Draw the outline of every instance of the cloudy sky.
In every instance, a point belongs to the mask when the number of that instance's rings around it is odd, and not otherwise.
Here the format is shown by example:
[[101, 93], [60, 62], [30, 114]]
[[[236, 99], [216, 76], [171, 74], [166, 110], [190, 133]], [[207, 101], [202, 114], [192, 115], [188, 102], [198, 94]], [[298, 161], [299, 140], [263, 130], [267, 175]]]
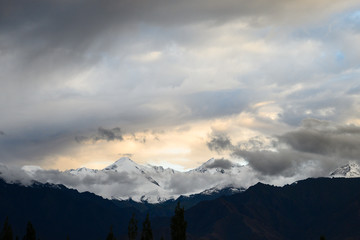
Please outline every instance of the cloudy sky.
[[256, 170], [265, 175], [290, 176], [305, 169], [317, 176], [351, 160], [360, 160], [360, 7], [359, 1], [285, 0], [222, 1], [201, 0], [0, 0], [0, 162], [9, 165], [38, 165], [48, 169], [65, 169], [81, 167], [101, 168], [124, 156], [129, 156], [137, 162], [187, 169], [195, 167], [212, 157], [247, 163]]

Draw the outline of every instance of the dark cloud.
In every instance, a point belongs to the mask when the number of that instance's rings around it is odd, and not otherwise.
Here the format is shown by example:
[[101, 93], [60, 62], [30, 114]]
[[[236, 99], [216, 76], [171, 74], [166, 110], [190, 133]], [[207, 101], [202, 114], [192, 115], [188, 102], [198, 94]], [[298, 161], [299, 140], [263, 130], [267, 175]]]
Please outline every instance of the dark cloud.
[[4, 132], [0, 130], [0, 136], [2, 135], [6, 135], [5, 134]]
[[92, 136], [89, 137], [85, 136], [76, 136], [75, 139], [78, 143], [82, 143], [92, 141], [93, 143], [97, 143], [95, 142], [103, 140], [106, 141], [114, 141], [116, 140], [121, 141], [124, 139], [120, 128], [116, 127], [117, 128], [108, 129], [100, 127], [99, 127], [96, 134]]
[[305, 159], [303, 155], [290, 150], [281, 151], [279, 152], [269, 151], [263, 150], [265, 151], [247, 151], [237, 150], [232, 153], [233, 156], [241, 157], [245, 159], [249, 164], [252, 168], [266, 175], [283, 175], [290, 176], [296, 174], [294, 167], [301, 163], [301, 161]]
[[134, 141], [145, 144], [147, 140], [145, 136], [138, 136], [134, 133], [132, 134], [131, 134]]
[[233, 165], [233, 163], [229, 160], [223, 158], [221, 159], [214, 159], [214, 161], [205, 165], [206, 168], [213, 168], [230, 169]]
[[233, 146], [230, 139], [227, 135], [220, 133], [218, 134], [214, 133], [216, 134], [212, 134], [211, 138], [207, 143], [208, 148], [213, 151], [219, 152], [219, 153], [223, 151], [230, 150], [234, 147]]
[[[338, 46], [348, 46], [348, 51], [341, 49], [346, 60], [354, 50], [357, 42], [344, 44], [344, 40], [355, 39], [353, 35], [336, 30], [333, 34], [345, 37], [334, 42], [327, 42], [334, 37], [316, 38], [310, 33], [304, 41], [293, 34], [295, 30], [308, 31], [307, 23], [326, 20], [322, 25], [328, 35], [329, 20], [323, 18], [335, 12], [338, 17], [353, 5], [353, 1], [306, 1], [264, 0], [244, 1], [187, 0], [181, 1], [149, 0], [76, 0], [72, 1], [56, 0], [13, 1], [3, 0], [0, 4], [0, 65], [2, 93], [0, 97], [0, 107], [2, 114], [0, 125], [7, 134], [11, 128], [11, 136], [0, 138], [0, 158], [7, 162], [32, 161], [37, 163], [43, 159], [74, 155], [76, 146], [71, 146], [74, 138], [79, 143], [103, 141], [123, 141], [123, 134], [115, 129], [101, 128], [93, 135], [85, 129], [94, 129], [98, 126], [121, 126], [130, 132], [138, 132], [141, 128], [168, 129], [200, 119], [208, 120], [241, 113], [257, 102], [274, 100], [282, 111], [281, 120], [295, 127], [305, 117], [322, 118], [340, 122], [350, 116], [358, 116], [355, 97], [358, 90], [357, 72], [350, 72], [358, 59], [353, 56], [349, 64], [328, 65], [323, 56], [338, 51]], [[209, 140], [208, 147], [215, 151], [233, 150], [229, 138], [225, 136]], [[346, 86], [337, 87], [335, 81], [328, 81], [328, 73], [337, 74], [331, 69], [344, 73], [354, 74], [352, 78], [345, 76], [332, 76], [354, 82], [352, 91]], [[303, 90], [294, 92], [284, 99], [279, 87], [285, 85], [286, 90], [291, 89], [298, 82]], [[283, 137], [293, 144], [294, 149], [305, 149], [293, 139], [301, 138], [294, 133]], [[142, 57], [155, 52], [161, 56], [155, 61], [141, 62]], [[323, 82], [327, 85], [307, 87], [304, 81]], [[347, 156], [352, 157], [357, 154], [351, 145]], [[254, 146], [253, 152], [260, 147], [258, 142], [249, 143]], [[145, 138], [137, 136], [133, 139], [145, 143]], [[331, 107], [329, 114], [323, 109]], [[300, 54], [302, 64], [297, 64]], [[300, 29], [296, 28], [297, 23], [301, 24]], [[327, 76], [325, 80], [317, 76]], [[322, 148], [323, 153], [330, 150]], [[338, 148], [337, 154], [343, 156]], [[236, 43], [236, 48], [230, 45]]]
[[312, 153], [314, 154], [350, 159], [359, 160], [360, 152], [360, 127], [353, 125], [338, 125], [327, 121], [323, 121], [312, 119], [308, 119], [303, 122], [302, 127], [297, 130], [289, 132], [279, 137], [280, 142], [288, 144], [291, 148], [300, 152]]
[[346, 163], [350, 160], [360, 161], [360, 150], [358, 146], [360, 146], [360, 127], [353, 125], [339, 125], [332, 122], [313, 119], [305, 119], [301, 127], [294, 131], [291, 131], [277, 137], [278, 142], [273, 144], [274, 150], [259, 150], [263, 144], [256, 143], [260, 148], [244, 147], [243, 143], [239, 144], [233, 148], [231, 156], [245, 159], [252, 168], [266, 175], [279, 175], [288, 177], [297, 174], [303, 168], [310, 165], [314, 168], [318, 168], [316, 171], [310, 170], [319, 175], [327, 175], [329, 171]]
[[55, 130], [42, 128], [38, 131], [30, 132], [24, 132], [8, 135], [5, 137], [0, 138], [0, 158], [3, 163], [10, 163], [16, 165], [41, 164], [46, 158], [48, 164], [51, 164], [55, 161], [57, 156], [62, 155], [68, 155], [73, 147], [73, 142], [74, 136], [66, 132], [58, 132]]

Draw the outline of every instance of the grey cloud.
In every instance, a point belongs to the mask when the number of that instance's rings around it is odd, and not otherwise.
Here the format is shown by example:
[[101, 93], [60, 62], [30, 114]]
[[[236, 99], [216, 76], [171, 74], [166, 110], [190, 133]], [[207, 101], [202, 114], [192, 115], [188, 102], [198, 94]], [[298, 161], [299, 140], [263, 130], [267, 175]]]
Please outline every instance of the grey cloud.
[[337, 158], [301, 152], [290, 149], [279, 149], [275, 151], [264, 150], [260, 151], [251, 151], [237, 150], [230, 154], [234, 157], [242, 158], [246, 160], [251, 168], [258, 172], [266, 178], [266, 176], [275, 177], [282, 177], [289, 178], [297, 176], [297, 178], [301, 178], [327, 176], [334, 169], [347, 162]]
[[279, 137], [280, 141], [287, 144], [297, 151], [329, 156], [334, 156], [349, 159], [359, 159], [360, 153], [360, 127], [353, 125], [346, 125], [344, 126], [335, 124], [327, 121], [322, 121], [313, 119], [304, 120], [302, 127], [298, 130], [289, 132]]
[[[164, 27], [178, 27], [201, 23], [216, 24], [239, 18], [244, 19], [251, 24], [260, 25], [270, 21], [258, 21], [267, 18], [274, 20], [284, 17], [289, 23], [289, 19], [316, 18], [322, 13], [326, 12], [322, 6], [321, 1], [317, 4], [295, 1], [291, 2], [280, 0], [271, 2], [262, 0], [250, 1], [239, 1], [231, 0], [219, 2], [212, 0], [180, 1], [154, 0], [150, 1], [140, 0], [133, 1], [123, 0], [110, 0], [103, 2], [92, 0], [60, 1], [52, 1], [38, 0], [30, 2], [25, 0], [15, 1], [1, 1], [0, 6], [0, 35], [4, 39], [0, 44], [0, 49], [12, 57], [6, 60], [14, 60], [5, 70], [10, 70], [9, 77], [22, 82], [48, 81], [53, 78], [60, 82], [82, 70], [86, 70], [99, 61], [111, 61], [112, 45], [121, 42], [125, 47], [139, 36], [136, 27], [143, 24], [153, 26], [164, 35], [168, 31], [160, 31]], [[17, 75], [15, 69], [22, 68], [22, 74]], [[326, 4], [329, 5], [338, 5], [337, 1]], [[312, 11], [318, 14], [308, 15]], [[157, 43], [161, 37], [157, 34]], [[302, 12], [298, 9], [307, 9]], [[325, 9], [333, 9], [329, 7]]]
[[252, 151], [254, 152], [247, 151], [237, 150], [232, 153], [233, 156], [241, 157], [248, 161], [249, 165], [256, 170], [264, 174], [269, 175], [281, 175], [290, 176], [295, 174], [294, 167], [300, 161], [305, 159], [303, 155], [292, 151], [282, 151], [278, 152], [268, 151]]
[[245, 91], [245, 89], [233, 89], [231, 90], [225, 90], [209, 91], [199, 92], [191, 94], [184, 96], [184, 102], [188, 107], [191, 111], [191, 116], [199, 118], [209, 117], [213, 117], [229, 115], [239, 113], [243, 111], [246, 107], [249, 101], [249, 97], [252, 93], [254, 98], [255, 93], [250, 90]]
[[98, 129], [98, 134], [95, 138], [96, 142], [98, 140], [102, 140], [111, 141], [118, 140], [122, 141], [123, 140], [123, 136], [121, 134], [121, 129], [117, 127], [118, 128], [108, 129], [107, 129], [100, 127]]
[[74, 146], [73, 142], [74, 136], [66, 132], [57, 132], [58, 128], [54, 130], [42, 128], [34, 132], [24, 132], [8, 135], [5, 137], [0, 138], [0, 157], [1, 161], [7, 164], [12, 163], [10, 164], [16, 165], [41, 164], [47, 158], [47, 164], [52, 164], [52, 161], [55, 161], [57, 156], [61, 155], [66, 156], [73, 150]]
[[[255, 143], [260, 147], [255, 148], [247, 147], [247, 144], [241, 143], [234, 147], [230, 155], [234, 157], [245, 159], [253, 169], [263, 174], [274, 176], [276, 175], [289, 177], [294, 175], [306, 168], [308, 172], [312, 172], [317, 176], [322, 176], [327, 175], [330, 171], [351, 160], [359, 161], [360, 151], [360, 127], [353, 125], [340, 125], [332, 122], [313, 119], [305, 119], [301, 127], [294, 131], [291, 131], [276, 137], [278, 142], [272, 146], [276, 149], [270, 150], [260, 150], [264, 144]], [[252, 145], [250, 140], [248, 144]]]
[[[92, 136], [84, 132], [97, 126], [121, 126], [132, 132], [137, 132], [142, 128], [169, 128], [199, 119], [210, 119], [237, 114], [247, 109], [250, 104], [275, 98], [284, 111], [281, 120], [295, 127], [305, 116], [308, 109], [315, 110], [311, 117], [321, 118], [320, 109], [329, 106], [335, 108], [334, 114], [325, 118], [336, 121], [357, 114], [356, 107], [350, 107], [355, 101], [335, 92], [348, 87], [335, 88], [327, 95], [321, 95], [334, 85], [318, 87], [318, 91], [305, 90], [299, 95], [294, 94], [285, 99], [277, 99], [277, 91], [268, 86], [283, 86], [287, 89], [296, 82], [303, 84], [304, 79], [314, 82], [312, 77], [325, 75], [334, 66], [314, 69], [308, 66], [319, 66], [302, 58], [305, 68], [298, 68], [299, 54], [288, 56], [288, 51], [299, 46], [294, 43], [293, 26], [290, 30], [276, 24], [305, 24], [301, 19], [313, 23], [333, 11], [338, 15], [342, 10], [352, 5], [352, 1], [313, 2], [276, 0], [234, 1], [197, 0], [173, 1], [162, 0], [108, 1], [84, 0], [64, 1], [60, 0], [10, 1], [0, 1], [0, 68], [3, 93], [0, 97], [0, 109], [3, 114], [0, 123], [6, 133], [11, 129], [19, 129], [10, 139], [0, 138], [0, 158], [7, 162], [39, 162], [47, 156], [53, 159], [77, 147], [72, 145], [74, 137], [77, 142], [122, 140], [122, 135], [106, 128]], [[240, 38], [247, 40], [237, 45], [264, 43], [265, 49], [272, 49], [283, 42], [290, 43], [285, 50], [281, 49], [282, 54], [247, 53], [248, 48], [234, 51], [235, 56], [221, 66], [222, 58], [208, 62], [202, 54], [199, 62], [192, 62], [193, 54], [206, 53], [226, 49], [215, 35], [213, 29], [224, 30], [221, 24], [237, 19], [247, 26]], [[302, 48], [304, 43], [312, 49], [319, 43], [321, 52], [327, 54], [340, 46], [344, 46], [343, 42], [328, 43], [329, 38], [313, 40], [312, 34], [306, 36], [306, 41], [296, 39]], [[134, 63], [127, 58], [144, 53], [159, 51], [165, 59], [149, 63]], [[166, 52], [170, 43], [185, 51], [185, 59], [169, 56]], [[214, 80], [196, 86], [198, 75], [205, 69], [207, 79], [213, 71], [219, 73]], [[221, 144], [229, 145], [226, 141], [222, 143], [213, 142], [212, 148], [221, 151]], [[340, 73], [346, 72], [351, 65], [343, 64]], [[229, 85], [218, 84], [220, 80], [231, 81]], [[234, 20], [229, 27], [236, 28], [239, 22]], [[355, 48], [356, 44], [348, 44], [352, 53]], [[352, 74], [356, 77], [354, 86], [358, 86], [357, 73]], [[329, 22], [324, 24], [327, 33]], [[272, 59], [283, 59], [278, 62]], [[195, 51], [203, 47], [201, 52]], [[244, 62], [250, 65], [238, 64]], [[223, 68], [227, 64], [229, 69]], [[236, 90], [222, 90], [228, 88]]]
[[0, 136], [3, 135], [4, 135], [6, 134], [2, 131], [0, 131]]
[[132, 135], [133, 140], [137, 142], [145, 144], [147, 140], [145, 136], [139, 136], [141, 137], [137, 136], [134, 132]]
[[3, 163], [0, 163], [0, 177], [9, 183], [20, 183], [26, 186], [31, 184], [32, 182], [32, 180], [30, 176], [28, 175], [23, 171], [20, 168], [11, 166], [4, 165]]
[[233, 165], [233, 164], [230, 160], [222, 158], [223, 159], [216, 159], [212, 162], [206, 165], [206, 168], [215, 168], [230, 169]]
[[97, 143], [95, 142], [103, 140], [108, 141], [114, 141], [116, 140], [121, 141], [124, 139], [121, 132], [121, 129], [117, 127], [116, 128], [108, 129], [100, 127], [99, 127], [96, 134], [92, 136], [89, 137], [85, 136], [76, 136], [75, 139], [78, 143], [82, 143], [86, 142], [91, 141], [94, 143]]
[[[34, 176], [35, 180], [43, 183], [48, 182], [56, 184], [63, 184], [68, 187], [76, 189], [80, 191], [88, 191], [93, 192], [104, 197], [110, 198], [115, 195], [125, 196], [129, 196], [137, 194], [136, 190], [139, 185], [136, 178], [129, 176], [129, 174], [125, 172], [108, 172], [104, 174], [87, 175], [83, 177], [80, 177], [67, 172], [63, 172], [56, 170], [38, 170]], [[22, 175], [24, 175], [28, 178], [27, 174], [23, 172]]]
[[259, 151], [268, 149], [276, 147], [277, 143], [276, 139], [274, 139], [270, 137], [259, 136], [255, 136], [245, 141], [238, 143], [236, 147], [234, 147], [235, 150], [238, 149], [249, 151]]
[[320, 94], [321, 90], [325, 88], [318, 88], [319, 93], [314, 95], [312, 90], [304, 91], [304, 95], [296, 96], [289, 96], [287, 100], [283, 106], [284, 112], [280, 115], [280, 119], [286, 123], [295, 126], [299, 125], [303, 119], [309, 118], [322, 119], [326, 119], [332, 121], [339, 121], [343, 120], [344, 116], [351, 115], [353, 101], [342, 94], [334, 93], [338, 90], [332, 89], [326, 94]]
[[207, 142], [207, 145], [210, 150], [219, 152], [219, 153], [226, 150], [230, 150], [234, 147], [233, 146], [230, 139], [227, 135], [223, 134], [213, 134], [211, 137], [210, 141]]

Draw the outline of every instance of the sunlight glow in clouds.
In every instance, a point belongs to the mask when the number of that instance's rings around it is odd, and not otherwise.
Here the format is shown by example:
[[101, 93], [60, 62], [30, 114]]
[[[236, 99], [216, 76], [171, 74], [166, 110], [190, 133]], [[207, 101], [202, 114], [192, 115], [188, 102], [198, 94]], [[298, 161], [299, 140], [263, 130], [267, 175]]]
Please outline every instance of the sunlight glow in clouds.
[[[242, 162], [247, 157], [250, 165], [267, 174], [286, 174], [275, 171], [284, 167], [274, 158], [285, 159], [288, 152], [281, 148], [283, 143], [276, 143], [278, 136], [301, 129], [309, 119], [325, 121], [337, 126], [360, 125], [360, 50], [358, 46], [360, 35], [359, 1], [222, 1], [183, 1], [179, 2], [159, 0], [113, 1], [102, 2], [78, 0], [74, 1], [53, 1], [37, 0], [35, 6], [23, 0], [16, 4], [8, 1], [0, 4], [0, 15], [4, 16], [0, 24], [0, 80], [2, 91], [0, 98], [0, 147], [0, 162], [16, 165], [39, 165], [45, 168], [69, 169], [82, 166], [102, 168], [125, 154], [140, 163], [159, 164], [187, 169], [195, 167], [212, 157], [224, 158]], [[324, 171], [349, 159], [332, 160], [334, 156], [317, 156], [306, 154], [300, 154], [292, 164], [297, 167], [311, 158], [321, 159]], [[208, 142], [217, 143], [232, 142], [222, 150], [209, 149]], [[269, 154], [265, 165], [257, 158], [270, 150], [278, 151], [279, 155]]]

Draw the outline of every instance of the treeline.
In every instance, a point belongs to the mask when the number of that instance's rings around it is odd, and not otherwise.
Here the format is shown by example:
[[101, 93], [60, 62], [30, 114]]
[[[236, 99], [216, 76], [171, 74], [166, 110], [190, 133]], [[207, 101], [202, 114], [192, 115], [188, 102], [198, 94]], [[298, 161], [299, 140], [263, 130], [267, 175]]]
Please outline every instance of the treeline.
[[[184, 207], [181, 207], [179, 201], [175, 209], [174, 214], [171, 220], [170, 227], [172, 240], [186, 240], [186, 233], [187, 223], [184, 218]], [[141, 240], [154, 240], [150, 221], [149, 214], [147, 214], [145, 219], [142, 224], [142, 230], [140, 236], [138, 233], [138, 221], [135, 214], [133, 214], [129, 222], [128, 227], [128, 240], [134, 240], [138, 239], [138, 234]], [[3, 227], [0, 233], [0, 240], [14, 240], [14, 235], [11, 225], [10, 225], [8, 217], [6, 217]], [[22, 240], [40, 240], [36, 238], [36, 232], [31, 222], [29, 221], [26, 227], [26, 233], [23, 237]], [[105, 240], [116, 240], [116, 237], [113, 232], [113, 227], [111, 226], [108, 234]], [[15, 240], [20, 240], [16, 235]], [[160, 240], [164, 240], [164, 236], [162, 236]], [[69, 240], [69, 237], [66, 239]]]
[[[9, 220], [7, 216], [6, 218], [3, 227], [0, 233], [0, 240], [12, 240], [14, 239], [13, 235], [14, 236], [12, 228], [10, 224], [9, 225]], [[30, 221], [27, 224], [26, 229], [26, 233], [23, 237], [22, 240], [37, 240], [36, 237], [36, 232], [33, 226]], [[14, 238], [17, 240], [20, 240], [18, 235]]]

